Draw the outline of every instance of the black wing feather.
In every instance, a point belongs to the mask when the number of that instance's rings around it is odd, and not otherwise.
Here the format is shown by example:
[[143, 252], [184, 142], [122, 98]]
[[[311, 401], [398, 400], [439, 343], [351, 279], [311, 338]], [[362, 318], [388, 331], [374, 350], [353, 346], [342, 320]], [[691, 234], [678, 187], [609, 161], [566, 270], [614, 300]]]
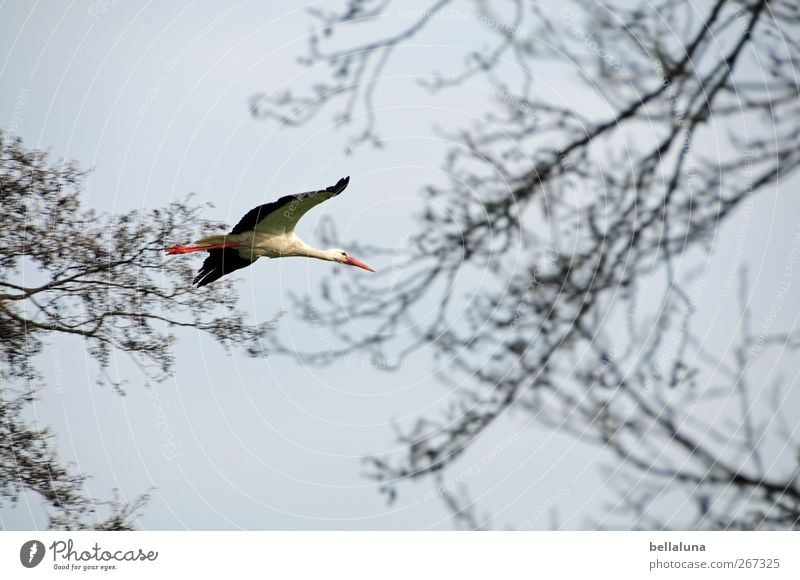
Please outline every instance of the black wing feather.
[[200, 287], [208, 284], [235, 270], [251, 265], [254, 262], [240, 256], [238, 250], [230, 248], [224, 249], [215, 249], [210, 251], [193, 283]]
[[[270, 214], [277, 211], [282, 207], [294, 201], [317, 195], [320, 190], [284, 196], [275, 201], [261, 205], [249, 211], [234, 227], [230, 233], [237, 234], [254, 230], [260, 221]], [[329, 187], [322, 191], [332, 193], [336, 195], [342, 192], [347, 186], [349, 182], [349, 176], [339, 180], [335, 185]]]

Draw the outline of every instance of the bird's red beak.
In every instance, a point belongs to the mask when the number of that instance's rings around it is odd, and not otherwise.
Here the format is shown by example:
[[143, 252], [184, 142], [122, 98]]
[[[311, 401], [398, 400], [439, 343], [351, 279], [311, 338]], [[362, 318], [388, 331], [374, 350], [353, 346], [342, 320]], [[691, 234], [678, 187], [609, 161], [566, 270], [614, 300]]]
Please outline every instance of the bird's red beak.
[[351, 257], [347, 257], [345, 261], [346, 264], [358, 267], [367, 270], [371, 272], [375, 272], [375, 270], [362, 262], [356, 259]]

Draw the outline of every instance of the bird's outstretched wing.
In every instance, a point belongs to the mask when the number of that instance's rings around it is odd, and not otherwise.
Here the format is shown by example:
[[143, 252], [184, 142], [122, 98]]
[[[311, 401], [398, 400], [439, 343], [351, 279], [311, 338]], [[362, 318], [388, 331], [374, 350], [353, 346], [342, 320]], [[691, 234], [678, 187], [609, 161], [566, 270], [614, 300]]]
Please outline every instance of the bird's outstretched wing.
[[339, 180], [336, 184], [323, 190], [300, 193], [282, 197], [276, 201], [259, 206], [249, 211], [229, 233], [236, 234], [254, 230], [258, 232], [278, 235], [292, 232], [302, 216], [315, 206], [339, 194], [348, 186], [349, 176]]
[[208, 284], [235, 270], [248, 266], [254, 262], [240, 256], [239, 251], [233, 248], [225, 248], [210, 250], [208, 256], [203, 263], [193, 283], [200, 287]]

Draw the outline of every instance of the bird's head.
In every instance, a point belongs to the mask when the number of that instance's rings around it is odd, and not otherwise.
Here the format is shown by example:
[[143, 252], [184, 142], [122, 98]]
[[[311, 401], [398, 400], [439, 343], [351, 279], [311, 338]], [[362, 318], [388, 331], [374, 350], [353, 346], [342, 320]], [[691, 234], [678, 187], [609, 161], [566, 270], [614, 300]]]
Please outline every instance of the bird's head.
[[336, 248], [328, 251], [332, 258], [332, 260], [340, 263], [358, 267], [374, 273], [376, 271], [362, 262], [352, 257], [343, 249]]

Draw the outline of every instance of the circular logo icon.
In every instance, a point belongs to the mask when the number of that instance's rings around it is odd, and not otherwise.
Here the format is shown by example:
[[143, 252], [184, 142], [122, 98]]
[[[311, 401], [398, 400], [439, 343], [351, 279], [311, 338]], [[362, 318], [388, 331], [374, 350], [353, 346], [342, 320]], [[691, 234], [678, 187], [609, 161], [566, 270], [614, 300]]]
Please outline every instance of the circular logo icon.
[[45, 555], [45, 547], [43, 543], [37, 540], [29, 540], [23, 544], [20, 550], [20, 560], [23, 566], [27, 568], [33, 568], [40, 564]]

